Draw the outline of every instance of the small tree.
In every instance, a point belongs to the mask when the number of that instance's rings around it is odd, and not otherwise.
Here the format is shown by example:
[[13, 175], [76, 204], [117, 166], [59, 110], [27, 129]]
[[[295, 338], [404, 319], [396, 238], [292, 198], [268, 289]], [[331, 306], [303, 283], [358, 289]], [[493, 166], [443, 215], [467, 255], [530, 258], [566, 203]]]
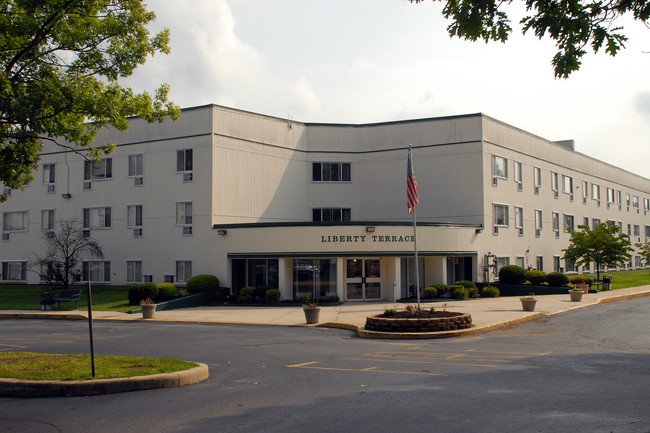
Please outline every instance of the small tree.
[[597, 273], [597, 279], [600, 279], [599, 274], [601, 265], [610, 266], [615, 266], [622, 262], [628, 261], [631, 257], [630, 253], [633, 249], [629, 240], [629, 236], [625, 234], [619, 234], [619, 227], [613, 222], [610, 221], [600, 224], [592, 230], [587, 225], [578, 225], [579, 231], [570, 231], [572, 237], [569, 248], [561, 250], [565, 252], [564, 257], [575, 261], [577, 266], [595, 262]]
[[60, 220], [56, 230], [43, 233], [43, 238], [46, 244], [46, 251], [45, 256], [41, 257], [37, 255], [35, 263], [39, 266], [37, 270], [42, 280], [50, 286], [68, 289], [71, 284], [81, 280], [82, 273], [81, 266], [82, 259], [92, 257], [103, 258], [103, 251], [98, 241], [85, 235], [82, 226], [77, 219]]
[[635, 245], [639, 250], [639, 252], [645, 262], [646, 266], [650, 264], [650, 242], [646, 242], [644, 243], [636, 243]]

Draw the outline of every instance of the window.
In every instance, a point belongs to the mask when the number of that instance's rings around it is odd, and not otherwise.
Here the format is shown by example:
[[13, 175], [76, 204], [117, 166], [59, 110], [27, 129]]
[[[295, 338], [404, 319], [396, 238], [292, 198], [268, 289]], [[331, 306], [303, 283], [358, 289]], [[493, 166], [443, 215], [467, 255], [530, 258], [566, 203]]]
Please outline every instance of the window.
[[592, 196], [591, 198], [598, 201], [598, 205], [600, 205], [600, 186], [596, 184], [592, 184]]
[[559, 197], [558, 196], [558, 190], [559, 186], [558, 185], [559, 181], [559, 177], [558, 173], [552, 172], [551, 175], [551, 188], [554, 193], [555, 198]]
[[646, 211], [650, 210], [650, 199], [648, 198], [644, 198], [644, 211]]
[[643, 268], [642, 259], [642, 257], [638, 255], [637, 255], [633, 258], [635, 258], [635, 268]]
[[82, 264], [82, 281], [99, 282], [110, 282], [110, 261], [83, 261]]
[[516, 257], [515, 264], [520, 267], [523, 268], [525, 268], [525, 258], [523, 257]]
[[43, 184], [47, 186], [47, 193], [55, 193], [55, 164], [43, 164]]
[[127, 205], [127, 226], [129, 229], [133, 229], [133, 233], [134, 237], [138, 237], [142, 236], [142, 205]]
[[619, 207], [619, 210], [621, 210], [622, 206], [622, 194], [620, 190], [617, 190], [616, 193], [617, 199], [617, 203]]
[[111, 217], [111, 207], [96, 207], [92, 208], [83, 208], [83, 229], [90, 229], [111, 228], [112, 224]]
[[626, 205], [628, 208], [627, 210], [629, 211], [629, 207], [631, 203], [631, 199], [630, 194], [626, 194]]
[[565, 266], [566, 272], [576, 272], [575, 263], [576, 262], [572, 259], [566, 258], [565, 261]]
[[627, 232], [628, 236], [631, 236], [632, 234], [632, 226], [631, 224], [627, 224]]
[[510, 258], [508, 257], [497, 257], [496, 260], [496, 264], [497, 266], [496, 271], [497, 276], [501, 268], [510, 264]]
[[597, 218], [592, 218], [592, 226], [594, 230], [601, 224], [601, 219]]
[[193, 231], [193, 227], [192, 202], [176, 202], [176, 225], [183, 227], [182, 231], [183, 235], [192, 235]]
[[312, 180], [315, 182], [350, 182], [351, 178], [351, 170], [350, 163], [322, 162], [314, 162], [312, 165]]
[[574, 217], [575, 216], [571, 215], [564, 214], [564, 232], [574, 231]]
[[559, 238], [559, 213], [555, 212], [553, 212], [552, 215], [552, 222], [553, 230], [555, 233], [557, 238], [558, 236]]
[[608, 205], [614, 203], [615, 203], [615, 193], [613, 188], [607, 188], [607, 201]]
[[572, 197], [573, 197], [573, 178], [569, 176], [563, 175], [563, 193], [568, 194]]
[[639, 197], [637, 196], [633, 196], [632, 198], [632, 202], [633, 208], [639, 209]]
[[523, 187], [522, 170], [522, 163], [520, 162], [515, 161], [514, 164], [514, 179], [517, 185], [517, 189], [518, 191], [522, 191]]
[[498, 227], [508, 227], [509, 223], [509, 208], [507, 205], [497, 204], [493, 204], [493, 214], [494, 234], [498, 234]]
[[537, 256], [536, 259], [536, 269], [539, 270], [543, 270], [543, 256]]
[[176, 261], [176, 272], [175, 276], [176, 282], [181, 283], [186, 283], [192, 276], [192, 261]]
[[127, 261], [127, 282], [138, 283], [143, 281], [142, 270], [142, 261]]
[[541, 169], [537, 167], [534, 167], [534, 180], [535, 194], [539, 194], [541, 187], [542, 183], [541, 174]]
[[523, 236], [524, 231], [523, 226], [523, 208], [517, 207], [515, 207], [515, 226], [518, 230], [519, 236]]
[[41, 230], [44, 231], [50, 231], [54, 230], [54, 210], [52, 209], [45, 209], [41, 211]]
[[18, 232], [27, 232], [29, 224], [28, 220], [29, 212], [27, 211], [12, 211], [3, 213], [3, 233]]
[[2, 262], [2, 281], [26, 281], [27, 262], [23, 261], [10, 261], [6, 262]]
[[538, 237], [541, 235], [541, 231], [543, 226], [542, 217], [542, 210], [535, 210], [535, 221], [536, 237]]
[[645, 226], [645, 236], [646, 238], [650, 238], [650, 226]]
[[634, 225], [633, 228], [634, 232], [634, 236], [640, 237], [640, 225]]
[[134, 186], [143, 186], [143, 154], [137, 154], [135, 155], [128, 155], [128, 177], [134, 178]]
[[177, 150], [177, 164], [176, 171], [183, 174], [183, 181], [188, 182], [193, 181], [193, 149], [185, 149], [183, 150]]
[[312, 210], [313, 222], [326, 222], [347, 221], [351, 220], [351, 208], [315, 208]]
[[553, 256], [553, 268], [554, 272], [559, 272], [561, 271], [560, 262], [560, 256]]
[[583, 225], [589, 226], [589, 217], [584, 217], [583, 221]]
[[112, 179], [112, 159], [108, 158], [97, 161], [90, 161], [86, 160], [84, 163], [84, 180], [86, 181]]

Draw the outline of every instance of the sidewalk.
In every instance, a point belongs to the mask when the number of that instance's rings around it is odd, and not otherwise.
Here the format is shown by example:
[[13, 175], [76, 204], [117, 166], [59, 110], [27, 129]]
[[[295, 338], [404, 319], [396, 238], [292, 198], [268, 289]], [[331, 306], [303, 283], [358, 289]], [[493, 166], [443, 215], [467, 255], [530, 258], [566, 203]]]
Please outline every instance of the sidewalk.
[[[557, 314], [574, 309], [587, 307], [607, 302], [614, 302], [644, 296], [650, 296], [650, 285], [583, 295], [582, 302], [570, 302], [568, 294], [539, 296], [535, 312], [523, 312], [519, 297], [483, 298], [461, 301], [451, 299], [447, 301], [446, 310], [471, 314], [474, 327], [470, 329], [435, 333], [400, 335], [371, 332], [363, 330], [366, 317], [382, 313], [385, 307], [403, 310], [405, 304], [379, 302], [375, 303], [357, 303], [351, 302], [334, 306], [322, 306], [320, 314], [320, 322], [317, 326], [341, 328], [357, 331], [361, 337], [388, 338], [439, 338], [480, 333]], [[314, 326], [305, 324], [305, 319], [301, 306], [257, 307], [233, 306], [215, 306], [213, 307], [200, 307], [166, 311], [157, 311], [154, 318], [146, 321], [174, 322], [275, 325], [290, 326]], [[0, 318], [26, 318], [39, 319], [43, 318], [81, 320], [88, 319], [86, 310], [61, 311], [0, 311]], [[106, 311], [93, 311], [93, 320], [143, 321], [141, 314], [131, 314]], [[435, 307], [438, 311], [443, 309], [442, 301], [432, 303], [422, 303], [423, 308]]]

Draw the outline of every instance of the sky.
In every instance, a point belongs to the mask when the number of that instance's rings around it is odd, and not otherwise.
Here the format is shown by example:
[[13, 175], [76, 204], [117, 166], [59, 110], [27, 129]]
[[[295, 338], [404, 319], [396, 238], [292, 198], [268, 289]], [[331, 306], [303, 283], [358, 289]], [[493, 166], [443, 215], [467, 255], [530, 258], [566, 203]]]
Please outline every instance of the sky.
[[554, 79], [551, 61], [556, 51], [553, 41], [521, 34], [518, 22], [524, 11], [507, 9], [514, 29], [507, 43], [472, 42], [449, 37], [441, 3], [432, 1], [416, 4], [403, 0], [147, 0], [147, 6], [158, 15], [150, 28], [153, 33], [164, 27], [171, 31], [170, 55], [157, 54], [122, 83], [139, 91], [154, 91], [159, 83], [169, 83], [171, 99], [181, 107], [215, 104], [303, 122], [357, 124], [467, 114], [479, 112], [552, 141], [574, 139], [577, 151], [650, 179], [650, 29], [627, 19], [621, 22], [630, 41], [615, 58], [603, 53], [585, 55], [581, 68], [567, 79]]

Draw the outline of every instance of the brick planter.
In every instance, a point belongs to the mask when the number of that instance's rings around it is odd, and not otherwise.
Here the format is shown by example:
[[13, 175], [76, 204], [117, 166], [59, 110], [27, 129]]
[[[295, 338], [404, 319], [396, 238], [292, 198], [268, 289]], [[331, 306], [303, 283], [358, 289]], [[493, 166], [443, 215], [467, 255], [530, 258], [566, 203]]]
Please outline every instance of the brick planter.
[[471, 328], [472, 324], [471, 314], [453, 313], [458, 315], [450, 317], [424, 318], [392, 318], [373, 316], [367, 318], [365, 326], [366, 330], [382, 332], [405, 332], [410, 333], [435, 332], [446, 331]]

